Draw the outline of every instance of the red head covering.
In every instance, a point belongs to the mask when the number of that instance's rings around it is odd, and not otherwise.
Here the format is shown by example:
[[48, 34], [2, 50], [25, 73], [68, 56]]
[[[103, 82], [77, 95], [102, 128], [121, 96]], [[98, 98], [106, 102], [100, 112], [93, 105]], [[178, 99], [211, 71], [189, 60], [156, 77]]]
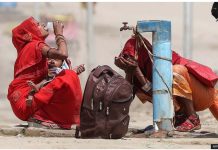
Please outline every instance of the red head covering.
[[44, 37], [42, 37], [42, 35], [38, 27], [38, 23], [32, 16], [24, 21], [19, 25], [12, 30], [12, 41], [14, 45], [18, 52], [29, 42], [34, 41], [32, 40], [40, 41], [44, 41]]
[[[152, 64], [148, 54], [148, 50], [151, 51], [152, 51], [152, 46], [147, 39], [143, 38], [143, 40], [147, 48], [146, 48], [141, 44], [139, 44], [138, 49], [138, 64], [142, 72], [146, 77], [147, 78], [151, 81], [152, 68]], [[136, 39], [135, 35], [134, 37], [131, 38], [126, 42], [122, 52], [121, 53], [121, 54], [125, 54], [129, 55], [133, 57], [135, 57], [136, 49], [136, 41], [140, 39]]]
[[42, 60], [42, 55], [41, 51], [42, 47], [45, 43], [44, 42], [45, 38], [42, 36], [41, 32], [38, 27], [38, 23], [32, 16], [24, 21], [19, 25], [12, 30], [12, 40], [13, 44], [17, 50], [18, 55], [15, 63], [14, 70], [14, 77], [16, 77], [22, 72], [26, 69], [38, 63]]

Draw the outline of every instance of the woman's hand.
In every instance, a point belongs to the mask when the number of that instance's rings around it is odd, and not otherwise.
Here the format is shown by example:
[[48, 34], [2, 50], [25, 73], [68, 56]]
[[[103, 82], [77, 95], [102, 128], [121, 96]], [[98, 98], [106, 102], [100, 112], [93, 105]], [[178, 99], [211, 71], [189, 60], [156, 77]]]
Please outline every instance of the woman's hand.
[[115, 62], [114, 62], [116, 66], [125, 71], [126, 72], [133, 72], [136, 68], [138, 65], [136, 61], [132, 59], [128, 58], [128, 60], [126, 57], [126, 59], [122, 56], [118, 57], [115, 57]]
[[54, 33], [56, 35], [63, 35], [63, 30], [64, 26], [62, 22], [58, 21], [54, 21], [53, 23]]

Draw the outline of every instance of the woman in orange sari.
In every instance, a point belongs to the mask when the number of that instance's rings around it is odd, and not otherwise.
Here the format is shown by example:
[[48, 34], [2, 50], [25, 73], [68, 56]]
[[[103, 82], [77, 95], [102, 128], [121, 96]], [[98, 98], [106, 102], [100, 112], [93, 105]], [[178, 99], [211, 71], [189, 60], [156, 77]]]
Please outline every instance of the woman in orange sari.
[[28, 106], [26, 102], [27, 97], [31, 89], [26, 81], [31, 81], [36, 84], [43, 80], [47, 76], [48, 72], [47, 58], [58, 59], [62, 60], [67, 59], [68, 55], [67, 45], [65, 39], [63, 35], [63, 26], [61, 22], [57, 21], [53, 22], [54, 32], [56, 36], [56, 40], [57, 48], [52, 48], [45, 43], [45, 38], [49, 35], [48, 30], [45, 25], [37, 22], [32, 16], [24, 21], [19, 25], [12, 30], [12, 41], [17, 51], [17, 58], [14, 67], [14, 80], [10, 83], [8, 91], [8, 98], [12, 107], [13, 111], [18, 118], [24, 121], [36, 122], [40, 124], [49, 128], [59, 128], [70, 129], [72, 124], [79, 124], [80, 121], [79, 118], [80, 107], [82, 99], [82, 93], [79, 79], [77, 73], [72, 70], [62, 70], [52, 81], [42, 88], [41, 88], [39, 92], [34, 95], [32, 105]]
[[[200, 129], [201, 126], [199, 117], [196, 112], [204, 110], [208, 108], [214, 116], [218, 121], [218, 90], [214, 86], [217, 80], [218, 80], [218, 76], [213, 73], [210, 68], [186, 59], [180, 56], [173, 51], [172, 59], [173, 69], [173, 99], [175, 111], [174, 126], [177, 131], [190, 131]], [[136, 36], [134, 36], [128, 40], [125, 45], [124, 48], [119, 57], [115, 57], [115, 65], [122, 69], [126, 72], [126, 76], [127, 80], [132, 81], [136, 89], [136, 95], [143, 103], [147, 101], [152, 102], [152, 92], [150, 84], [152, 81], [152, 63], [149, 57], [148, 51], [152, 52], [152, 46], [149, 41], [143, 38], [146, 47], [142, 44], [137, 44], [136, 41]], [[196, 77], [196, 72], [207, 72], [206, 77], [207, 78], [208, 73], [213, 78], [213, 82], [208, 82], [208, 79], [202, 79], [202, 76], [198, 75]], [[138, 53], [138, 59], [134, 61], [135, 54]], [[201, 68], [201, 70], [196, 70]], [[136, 48], [137, 45], [139, 46]]]

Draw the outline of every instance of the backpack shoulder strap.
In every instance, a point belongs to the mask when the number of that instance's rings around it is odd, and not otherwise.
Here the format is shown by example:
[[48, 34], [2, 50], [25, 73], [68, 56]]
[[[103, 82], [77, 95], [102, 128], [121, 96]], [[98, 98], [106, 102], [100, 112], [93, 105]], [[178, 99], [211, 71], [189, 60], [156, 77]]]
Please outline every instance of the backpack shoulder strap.
[[102, 72], [106, 71], [111, 73], [113, 76], [114, 73], [111, 68], [112, 67], [106, 66], [108, 65], [104, 65], [102, 66], [98, 66], [94, 71], [93, 75], [98, 78], [102, 73]]

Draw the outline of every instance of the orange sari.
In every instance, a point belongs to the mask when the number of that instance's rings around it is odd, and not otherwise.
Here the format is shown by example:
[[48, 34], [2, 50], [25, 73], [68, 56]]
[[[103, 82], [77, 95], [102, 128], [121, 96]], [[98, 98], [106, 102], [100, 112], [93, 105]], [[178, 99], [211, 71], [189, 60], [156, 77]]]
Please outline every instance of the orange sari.
[[[190, 61], [180, 56], [173, 51], [173, 56], [172, 54], [173, 59], [172, 64], [173, 62], [173, 95], [174, 97], [178, 96], [193, 101], [195, 111], [201, 111], [209, 108], [213, 115], [218, 121], [218, 89], [205, 85], [205, 80], [208, 85], [212, 85], [216, 83], [218, 76], [213, 73], [209, 67], [203, 66], [201, 69], [205, 67], [208, 72], [207, 72], [211, 78], [207, 80], [203, 79], [199, 80], [194, 75], [190, 73], [192, 68], [188, 68], [184, 65], [192, 61]], [[151, 83], [152, 77], [152, 65], [151, 61], [148, 56], [148, 51], [152, 51], [152, 46], [147, 39], [144, 38], [144, 42], [148, 49], [146, 49], [142, 46], [138, 48], [138, 64], [144, 75]], [[126, 43], [122, 52], [120, 53], [130, 55], [133, 57], [135, 56], [136, 46], [136, 41], [135, 37], [131, 37]], [[152, 102], [151, 96], [145, 94], [140, 88], [142, 86], [136, 78], [134, 78], [134, 84], [136, 88], [136, 94], [139, 99], [144, 103], [148, 101]], [[174, 101], [175, 111], [182, 107], [178, 102]], [[193, 65], [199, 65], [201, 68], [201, 64], [196, 64]]]

